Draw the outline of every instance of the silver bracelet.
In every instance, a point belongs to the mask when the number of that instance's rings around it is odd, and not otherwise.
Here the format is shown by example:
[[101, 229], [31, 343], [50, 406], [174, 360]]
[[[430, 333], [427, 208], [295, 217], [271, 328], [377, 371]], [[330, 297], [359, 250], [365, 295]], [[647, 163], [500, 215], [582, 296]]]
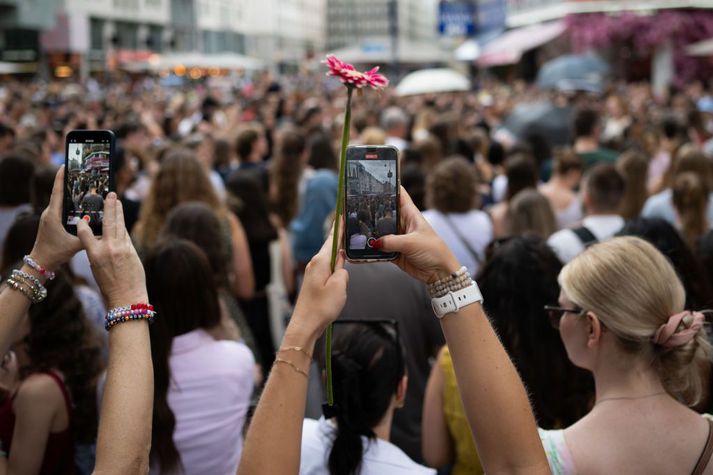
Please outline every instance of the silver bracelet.
[[438, 298], [443, 296], [450, 292], [455, 292], [463, 289], [469, 286], [473, 281], [466, 267], [462, 266], [459, 270], [442, 279], [437, 280], [428, 286], [428, 291], [432, 299], [433, 298]]

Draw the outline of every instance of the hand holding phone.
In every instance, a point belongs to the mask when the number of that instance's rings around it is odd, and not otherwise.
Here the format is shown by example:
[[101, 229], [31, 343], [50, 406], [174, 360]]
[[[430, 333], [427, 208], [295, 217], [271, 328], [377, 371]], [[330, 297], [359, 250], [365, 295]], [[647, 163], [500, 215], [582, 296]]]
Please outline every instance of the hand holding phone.
[[398, 233], [399, 213], [399, 176], [398, 149], [390, 146], [350, 146], [347, 150], [347, 165], [345, 181], [345, 223], [346, 227], [344, 247], [349, 261], [373, 262], [393, 260], [399, 255], [395, 252], [385, 252], [374, 247], [374, 243], [382, 236]]
[[64, 194], [62, 219], [65, 229], [72, 234], [77, 234], [77, 221], [84, 220], [90, 227], [94, 235], [101, 235], [104, 210], [104, 201], [108, 193], [115, 190], [113, 171], [113, 159], [115, 152], [115, 136], [111, 130], [72, 130], [67, 134], [65, 144], [65, 161]]

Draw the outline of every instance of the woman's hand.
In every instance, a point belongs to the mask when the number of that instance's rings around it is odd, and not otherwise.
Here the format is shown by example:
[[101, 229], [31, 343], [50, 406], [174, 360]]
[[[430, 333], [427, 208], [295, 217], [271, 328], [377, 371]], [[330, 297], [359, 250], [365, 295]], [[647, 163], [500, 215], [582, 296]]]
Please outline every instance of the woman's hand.
[[426, 283], [432, 283], [460, 269], [460, 264], [446, 244], [435, 232], [412, 201], [405, 189], [401, 186], [400, 193], [400, 223], [403, 234], [385, 236], [376, 241], [373, 247], [386, 252], [400, 252], [399, 257], [394, 261], [399, 267], [413, 277]]
[[78, 238], [68, 233], [62, 225], [62, 207], [64, 188], [64, 165], [56, 173], [49, 205], [44, 211], [41, 216], [37, 237], [30, 255], [42, 266], [52, 272], [71, 259], [82, 247]]
[[346, 290], [348, 279], [348, 274], [344, 268], [344, 260], [343, 251], [338, 255], [334, 273], [330, 272], [330, 260], [332, 244], [332, 232], [318, 253], [311, 260], [306, 268], [304, 279], [286, 335], [296, 331], [314, 341], [322, 334], [327, 326], [336, 319], [341, 312], [346, 302]]
[[107, 301], [110, 308], [137, 303], [148, 303], [144, 270], [141, 262], [131, 242], [129, 235], [126, 231], [122, 206], [115, 193], [111, 192], [104, 201], [104, 208], [103, 227], [101, 239], [95, 237], [87, 223], [80, 219], [77, 227], [79, 239], [87, 251], [94, 276]]

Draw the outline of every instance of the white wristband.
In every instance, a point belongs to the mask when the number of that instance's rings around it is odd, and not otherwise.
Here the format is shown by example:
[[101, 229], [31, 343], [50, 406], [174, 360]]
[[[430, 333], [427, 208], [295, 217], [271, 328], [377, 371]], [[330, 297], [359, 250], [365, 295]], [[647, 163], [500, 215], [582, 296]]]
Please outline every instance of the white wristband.
[[447, 314], [456, 312], [460, 309], [470, 304], [483, 301], [482, 295], [476, 283], [473, 280], [470, 285], [460, 290], [453, 292], [448, 292], [445, 296], [434, 298], [431, 301], [434, 312], [439, 319], [443, 318]]

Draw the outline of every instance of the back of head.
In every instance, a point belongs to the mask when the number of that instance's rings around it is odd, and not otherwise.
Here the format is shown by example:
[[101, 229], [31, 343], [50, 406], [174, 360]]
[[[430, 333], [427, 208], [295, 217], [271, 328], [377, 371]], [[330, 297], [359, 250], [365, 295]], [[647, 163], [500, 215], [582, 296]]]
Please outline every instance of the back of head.
[[148, 247], [153, 245], [168, 213], [178, 204], [189, 201], [199, 201], [204, 202], [221, 215], [224, 211], [224, 206], [220, 201], [208, 177], [207, 173], [191, 151], [184, 148], [178, 148], [168, 152], [162, 162], [159, 170], [153, 181], [148, 197], [141, 209], [139, 223], [137, 223], [137, 234], [139, 246]]
[[295, 129], [285, 129], [278, 135], [275, 156], [272, 162], [270, 170], [271, 179], [270, 204], [271, 210], [278, 215], [285, 227], [291, 222], [297, 212], [298, 192], [298, 185], [304, 166], [302, 157], [306, 148], [306, 142], [302, 133]]
[[363, 452], [361, 435], [373, 439], [375, 435], [373, 428], [378, 425], [385, 415], [405, 373], [404, 358], [400, 342], [382, 323], [359, 323], [355, 324], [344, 324], [344, 330], [335, 333], [332, 357], [335, 405], [339, 408], [336, 412], [337, 432], [328, 459], [330, 475], [350, 475], [359, 473]]
[[268, 217], [268, 210], [267, 199], [261, 185], [259, 177], [254, 170], [238, 170], [229, 177], [225, 187], [231, 194], [239, 199], [242, 204], [238, 210], [237, 214], [245, 228], [246, 234], [250, 242], [264, 242], [276, 239], [277, 235]]
[[573, 120], [573, 131], [574, 139], [583, 138], [595, 138], [596, 132], [599, 122], [599, 115], [597, 111], [591, 108], [585, 107], [576, 110]]
[[519, 192], [527, 188], [534, 188], [537, 186], [538, 174], [535, 162], [531, 155], [523, 153], [516, 153], [506, 159], [505, 164], [506, 175], [508, 180], [507, 187], [506, 200], [509, 201]]
[[226, 237], [227, 230], [222, 225], [215, 213], [207, 204], [200, 202], [186, 202], [175, 207], [168, 215], [159, 237], [184, 239], [197, 245], [205, 254], [210, 264], [217, 285], [224, 285], [228, 279], [228, 265], [230, 253], [229, 243]]
[[485, 263], [481, 268], [477, 280], [484, 297], [484, 307], [500, 337], [504, 346], [513, 359], [525, 383], [529, 390], [539, 425], [546, 428], [559, 424], [566, 425], [576, 421], [587, 412], [588, 399], [591, 389], [591, 378], [585, 372], [574, 367], [567, 358], [566, 352], [558, 333], [550, 324], [544, 311], [544, 306], [556, 302], [559, 295], [558, 275], [563, 265], [543, 238], [535, 236], [511, 238], [500, 244], [491, 246]]
[[387, 133], [395, 131], [399, 131], [400, 128], [405, 128], [408, 123], [408, 117], [402, 109], [398, 107], [393, 106], [386, 109], [382, 114], [381, 123], [382, 127]]
[[707, 215], [709, 196], [710, 191], [698, 174], [691, 172], [678, 173], [674, 178], [672, 189], [672, 200], [678, 216], [682, 233], [689, 245], [693, 247], [700, 236], [704, 234], [708, 228]]
[[435, 209], [443, 213], [464, 213], [473, 209], [476, 205], [477, 194], [476, 190], [477, 182], [477, 176], [474, 166], [464, 159], [459, 157], [446, 159], [437, 165], [428, 176], [426, 182], [426, 204], [428, 208]]
[[30, 192], [32, 207], [35, 213], [40, 214], [49, 204], [54, 181], [57, 171], [54, 167], [43, 167], [45, 168], [38, 169], [33, 176], [31, 183]]
[[647, 198], [647, 175], [649, 163], [646, 157], [638, 151], [631, 150], [623, 153], [617, 161], [615, 166], [624, 179], [625, 183], [625, 192], [620, 204], [619, 213], [626, 220], [635, 218], [639, 216]]
[[0, 158], [0, 206], [15, 206], [30, 202], [30, 186], [35, 167], [31, 161], [16, 154], [10, 154]]
[[591, 168], [584, 177], [585, 204], [588, 208], [587, 210], [589, 214], [616, 214], [619, 210], [625, 191], [625, 182], [622, 176], [613, 165], [600, 163]]
[[510, 235], [515, 236], [521, 236], [527, 234], [534, 234], [546, 239], [558, 229], [556, 218], [549, 200], [534, 188], [528, 188], [519, 192], [510, 202], [508, 209], [508, 214], [507, 223]]
[[426, 179], [421, 166], [417, 163], [407, 163], [403, 165], [400, 174], [401, 185], [405, 188], [412, 200], [419, 210], [423, 210], [424, 208], [425, 193], [426, 185], [425, 186]]
[[560, 275], [559, 280], [563, 291], [575, 305], [594, 313], [614, 337], [623, 355], [631, 355], [651, 364], [658, 374], [666, 390], [683, 403], [694, 405], [700, 400], [703, 388], [702, 370], [708, 367], [711, 353], [705, 330], [701, 329], [691, 340], [679, 346], [667, 347], [653, 343], [654, 335], [670, 318], [683, 310], [685, 302], [684, 288], [670, 262], [648, 242], [636, 237], [619, 237], [590, 247], [565, 266]]
[[309, 151], [308, 162], [309, 165], [316, 170], [325, 169], [336, 171], [338, 166], [338, 159], [336, 153], [328, 135], [321, 132], [312, 134], [308, 139], [307, 146]]
[[198, 329], [210, 329], [220, 322], [220, 311], [217, 292], [209, 262], [204, 253], [193, 242], [177, 239], [168, 239], [155, 246], [144, 259], [148, 297], [160, 316], [150, 328], [151, 349], [154, 372], [154, 400], [151, 455], [153, 462], [159, 464], [162, 473], [171, 473], [181, 464], [180, 456], [173, 440], [175, 417], [168, 404], [167, 397], [171, 378], [169, 360], [173, 338]]
[[260, 131], [255, 127], [249, 127], [240, 131], [236, 139], [236, 151], [238, 158], [241, 162], [248, 160], [253, 151], [254, 146], [259, 137]]
[[706, 276], [704, 269], [694, 255], [692, 248], [688, 246], [680, 234], [672, 224], [662, 218], [635, 218], [627, 222], [617, 236], [637, 236], [650, 243], [669, 259], [682, 282], [686, 293], [686, 303], [685, 308], [705, 308], [713, 305], [713, 290], [710, 279]]
[[386, 141], [387, 136], [384, 130], [380, 128], [376, 127], [367, 127], [360, 136], [361, 143], [365, 145], [384, 145]]
[[690, 172], [699, 176], [703, 183], [709, 190], [713, 190], [713, 171], [711, 163], [700, 148], [691, 144], [681, 146], [677, 154], [673, 167], [672, 184], [678, 174]]
[[564, 177], [565, 176], [572, 172], [577, 172], [582, 173], [584, 169], [584, 165], [582, 159], [570, 148], [560, 148], [555, 151], [553, 162], [553, 174]]

